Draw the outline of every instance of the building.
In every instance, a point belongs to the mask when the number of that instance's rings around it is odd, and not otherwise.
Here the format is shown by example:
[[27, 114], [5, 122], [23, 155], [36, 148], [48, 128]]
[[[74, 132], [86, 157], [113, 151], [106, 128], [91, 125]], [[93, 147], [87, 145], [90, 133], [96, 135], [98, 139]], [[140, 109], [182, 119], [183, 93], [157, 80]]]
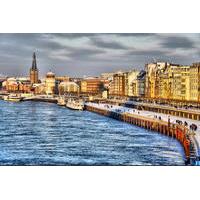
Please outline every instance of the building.
[[128, 72], [124, 72], [120, 71], [114, 74], [113, 77], [113, 78], [110, 84], [109, 91], [109, 95], [111, 96], [120, 97], [124, 96], [129, 97], [138, 96], [139, 94], [138, 87], [139, 89], [139, 83], [137, 79], [138, 76], [140, 72], [137, 70], [132, 70]]
[[61, 82], [58, 87], [59, 93], [60, 95], [67, 94], [77, 94], [78, 96], [80, 89], [79, 85], [74, 82]]
[[34, 51], [33, 55], [32, 66], [30, 70], [30, 80], [31, 84], [39, 83], [38, 82], [38, 72], [36, 60], [36, 55]]
[[56, 83], [55, 74], [52, 72], [48, 72], [46, 76], [45, 83], [45, 91], [47, 95], [54, 95], [56, 92]]
[[161, 94], [161, 86], [162, 88], [161, 81], [161, 76], [170, 65], [170, 63], [166, 62], [156, 62], [154, 63], [150, 63], [145, 65], [146, 76], [145, 85], [145, 97], [150, 98], [159, 98], [164, 97]]
[[196, 63], [193, 63], [191, 67], [190, 68], [190, 100], [192, 101], [196, 101], [200, 102], [200, 62]]
[[137, 85], [136, 83], [137, 87], [136, 85], [137, 90], [136, 94], [137, 94], [136, 96], [140, 97], [144, 97], [145, 95], [145, 86], [146, 72], [143, 70], [141, 70], [137, 77]]
[[109, 89], [109, 96], [113, 96], [117, 97], [118, 95], [118, 97], [125, 96], [125, 77], [123, 72], [120, 71], [118, 72], [113, 75], [113, 79], [110, 84]]
[[109, 72], [107, 73], [103, 73], [99, 76], [103, 79], [112, 80], [112, 78], [115, 73]]
[[41, 82], [43, 83], [36, 83], [32, 85], [32, 87], [34, 90], [34, 94], [40, 94], [41, 95], [46, 93], [46, 87], [45, 82]]
[[24, 77], [25, 78], [17, 78], [12, 77], [8, 78], [5, 82], [4, 80], [3, 86], [4, 84], [4, 88], [7, 92], [16, 93], [30, 93], [31, 91], [31, 87], [29, 79]]
[[105, 88], [105, 84], [106, 85], [108, 81], [104, 79], [96, 78], [88, 78], [81, 80], [80, 85], [80, 92], [82, 93], [86, 93], [90, 95], [96, 95], [102, 93], [102, 92]]
[[195, 66], [191, 70], [191, 66], [174, 64], [162, 62], [156, 62], [158, 63], [154, 63], [148, 64], [146, 66], [146, 71], [145, 92], [145, 96], [148, 98], [167, 99], [172, 100], [176, 100], [187, 101], [191, 100], [191, 95], [193, 95], [193, 100], [196, 100], [198, 95], [197, 94], [198, 81], [197, 78], [198, 77], [197, 72], [198, 71]]
[[170, 66], [170, 70], [171, 72], [169, 75], [169, 81], [171, 85], [171, 89], [170, 94], [171, 92], [171, 99], [169, 96], [169, 99], [180, 100], [186, 101], [190, 100], [190, 66], [186, 66], [181, 65], [177, 66]]
[[56, 76], [55, 78], [57, 82], [61, 83], [62, 82], [66, 82], [70, 81], [70, 77], [66, 76]]
[[139, 76], [139, 71], [137, 70], [131, 70], [133, 71], [126, 72], [124, 73], [125, 79], [125, 96], [131, 97], [136, 96], [140, 95], [138, 93], [138, 86], [139, 88], [137, 78], [138, 74]]

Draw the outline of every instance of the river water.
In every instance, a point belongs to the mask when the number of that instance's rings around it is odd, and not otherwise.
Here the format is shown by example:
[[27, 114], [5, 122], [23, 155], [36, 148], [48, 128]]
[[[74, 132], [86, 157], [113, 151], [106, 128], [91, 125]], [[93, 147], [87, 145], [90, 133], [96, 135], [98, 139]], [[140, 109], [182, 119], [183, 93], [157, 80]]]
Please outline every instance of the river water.
[[93, 113], [86, 111], [75, 111], [49, 103], [35, 102], [27, 102], [15, 103], [0, 101], [0, 165], [184, 165], [184, 153], [180, 144], [175, 140], [166, 136], [153, 132]]

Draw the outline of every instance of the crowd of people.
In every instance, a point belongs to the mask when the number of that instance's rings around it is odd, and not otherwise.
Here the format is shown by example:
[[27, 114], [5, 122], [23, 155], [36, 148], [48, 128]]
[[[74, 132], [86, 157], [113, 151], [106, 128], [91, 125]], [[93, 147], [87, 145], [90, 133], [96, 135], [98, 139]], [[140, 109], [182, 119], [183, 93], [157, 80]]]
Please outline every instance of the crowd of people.
[[[176, 122], [175, 120], [176, 124], [184, 126], [188, 128], [192, 131], [197, 131], [198, 127], [197, 125], [193, 123], [189, 126], [187, 121], [176, 120]], [[115, 112], [122, 113], [128, 112], [129, 113], [137, 114], [141, 114], [140, 111], [136, 110], [138, 109], [126, 108], [118, 108], [114, 109]], [[104, 107], [104, 108], [108, 109], [112, 109], [115, 107], [112, 105], [105, 104]], [[154, 117], [153, 115], [154, 119], [162, 120], [162, 117], [158, 115], [154, 115]], [[170, 123], [170, 114], [168, 117], [168, 123]]]

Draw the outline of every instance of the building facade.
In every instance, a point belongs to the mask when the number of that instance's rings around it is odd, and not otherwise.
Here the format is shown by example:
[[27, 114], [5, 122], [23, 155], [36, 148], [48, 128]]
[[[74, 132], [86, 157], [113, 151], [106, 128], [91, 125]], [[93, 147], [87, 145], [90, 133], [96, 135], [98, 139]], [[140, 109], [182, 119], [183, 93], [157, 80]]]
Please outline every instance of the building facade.
[[131, 70], [133, 71], [126, 72], [124, 73], [125, 79], [125, 96], [131, 97], [136, 96], [138, 96], [138, 85], [137, 76], [139, 75], [139, 71], [137, 70]]
[[78, 95], [80, 91], [80, 89], [79, 85], [74, 82], [67, 82], [63, 81], [65, 82], [61, 82], [58, 87], [59, 93], [60, 95], [69, 94], [74, 94]]
[[110, 84], [109, 89], [109, 96], [125, 96], [125, 78], [124, 73], [120, 71], [121, 72], [118, 72], [113, 75], [113, 79]]
[[47, 95], [54, 95], [56, 91], [56, 83], [55, 74], [52, 72], [48, 72], [46, 76], [45, 85], [45, 91]]
[[193, 63], [190, 69], [190, 100], [192, 101], [196, 101], [200, 102], [200, 62], [196, 63]]
[[80, 92], [82, 93], [86, 93], [90, 95], [94, 95], [101, 94], [104, 89], [104, 85], [106, 84], [107, 80], [98, 78], [87, 78], [89, 79], [85, 79], [81, 80], [80, 85]]
[[200, 88], [200, 63], [195, 63], [191, 66], [187, 65], [182, 65], [166, 63], [156, 63], [146, 64], [146, 73], [145, 88], [146, 86], [145, 93], [145, 97], [150, 98], [154, 98], [174, 100], [185, 101], [200, 101], [200, 94], [199, 96]]

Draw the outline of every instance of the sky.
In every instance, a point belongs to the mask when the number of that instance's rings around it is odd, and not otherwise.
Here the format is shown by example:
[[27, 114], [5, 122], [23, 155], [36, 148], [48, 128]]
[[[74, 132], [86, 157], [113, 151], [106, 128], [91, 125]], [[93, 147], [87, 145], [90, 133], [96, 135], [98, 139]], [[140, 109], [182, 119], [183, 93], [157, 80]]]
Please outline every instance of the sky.
[[175, 34], [153, 33], [71, 33], [0, 33], [0, 74], [10, 76], [25, 76], [29, 75], [29, 70], [31, 66], [33, 52], [36, 52], [37, 64], [41, 78], [49, 71], [56, 73], [56, 75], [67, 75], [75, 77], [92, 76], [97, 76], [104, 72], [114, 72], [119, 70], [126, 71], [133, 69], [144, 69], [144, 64], [156, 61], [166, 61], [178, 64], [189, 65], [195, 62], [200, 62], [200, 33], [179, 33]]

